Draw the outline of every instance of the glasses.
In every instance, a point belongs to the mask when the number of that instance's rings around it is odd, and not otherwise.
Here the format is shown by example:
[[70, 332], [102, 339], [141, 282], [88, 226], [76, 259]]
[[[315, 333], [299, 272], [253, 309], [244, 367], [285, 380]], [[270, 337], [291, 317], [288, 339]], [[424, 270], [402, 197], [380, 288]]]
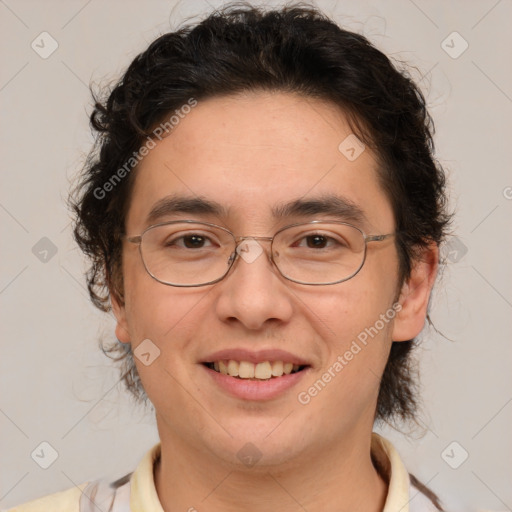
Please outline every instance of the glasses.
[[127, 241], [138, 245], [144, 266], [149, 275], [162, 284], [180, 287], [193, 287], [209, 285], [220, 281], [227, 275], [239, 256], [249, 263], [255, 260], [264, 250], [256, 240], [270, 241], [270, 259], [283, 277], [296, 283], [307, 285], [329, 285], [344, 282], [355, 276], [364, 265], [368, 242], [380, 242], [396, 234], [367, 235], [357, 227], [343, 222], [315, 220], [307, 223], [293, 224], [280, 229], [273, 237], [241, 236], [237, 237], [229, 230], [214, 224], [189, 220], [179, 220], [149, 226], [140, 236], [126, 236]]

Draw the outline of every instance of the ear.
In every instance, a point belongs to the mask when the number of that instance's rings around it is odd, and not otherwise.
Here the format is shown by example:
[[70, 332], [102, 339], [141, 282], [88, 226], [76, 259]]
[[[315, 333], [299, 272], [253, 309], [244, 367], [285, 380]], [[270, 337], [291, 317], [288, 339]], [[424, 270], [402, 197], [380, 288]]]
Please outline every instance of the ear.
[[130, 343], [131, 341], [129, 333], [128, 326], [126, 318], [126, 309], [124, 304], [122, 304], [117, 295], [111, 291], [110, 296], [112, 306], [112, 310], [115, 316], [116, 320], [116, 326], [115, 330], [116, 336], [119, 341], [123, 343]]
[[413, 266], [411, 270], [410, 277], [403, 283], [398, 301], [401, 306], [401, 308], [395, 317], [392, 336], [392, 341], [403, 341], [410, 340], [417, 336], [423, 328], [428, 311], [429, 298], [436, 278], [438, 268], [439, 256], [439, 249], [437, 244], [433, 243], [423, 249], [421, 255], [412, 262]]

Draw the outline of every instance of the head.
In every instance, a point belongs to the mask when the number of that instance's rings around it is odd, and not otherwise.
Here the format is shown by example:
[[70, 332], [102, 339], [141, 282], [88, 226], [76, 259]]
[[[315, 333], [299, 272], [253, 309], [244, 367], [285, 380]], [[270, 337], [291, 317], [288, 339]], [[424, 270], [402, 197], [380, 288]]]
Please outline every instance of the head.
[[[103, 311], [113, 310], [117, 324], [115, 345], [127, 388], [141, 401], [149, 397], [162, 424], [193, 442], [199, 439], [214, 452], [216, 446], [231, 449], [225, 430], [237, 438], [259, 439], [282, 419], [289, 407], [296, 411], [286, 423], [288, 434], [271, 436], [283, 450], [307, 450], [365, 422], [415, 418], [417, 401], [411, 355], [428, 313], [428, 302], [437, 271], [438, 249], [448, 225], [444, 191], [444, 173], [433, 157], [433, 125], [418, 87], [362, 36], [344, 30], [312, 8], [292, 7], [266, 13], [254, 7], [228, 7], [197, 24], [161, 36], [133, 61], [124, 75], [105, 98], [97, 98], [90, 122], [98, 137], [73, 200], [76, 241], [91, 260], [88, 282], [92, 302]], [[150, 224], [150, 213], [159, 202], [171, 196], [185, 198], [180, 211], [154, 220], [190, 219], [217, 224], [240, 236], [270, 237], [289, 224], [333, 217], [313, 202], [331, 195], [344, 200], [344, 208], [362, 213], [346, 219], [368, 235], [394, 234], [378, 243], [369, 242], [363, 267], [349, 280], [332, 285], [309, 286], [284, 279], [269, 257], [269, 244], [262, 242], [263, 254], [250, 263], [239, 258], [223, 280], [203, 287], [174, 287], [160, 283], [147, 273], [138, 248], [125, 237], [140, 235]], [[272, 400], [257, 402], [230, 397], [211, 386], [203, 364], [212, 353], [233, 348], [253, 351], [279, 349], [293, 354], [305, 362], [308, 369], [299, 387]], [[159, 357], [148, 367], [132, 354], [147, 338], [159, 349]], [[309, 201], [299, 214], [276, 218], [274, 210], [296, 200]], [[342, 142], [356, 140], [357, 159], [348, 158]], [[198, 200], [218, 203], [222, 213], [198, 209]], [[339, 372], [332, 366], [349, 351]], [[307, 392], [320, 379], [326, 385]], [[197, 428], [192, 433], [187, 425], [193, 419]], [[303, 433], [304, 422], [313, 427]]]

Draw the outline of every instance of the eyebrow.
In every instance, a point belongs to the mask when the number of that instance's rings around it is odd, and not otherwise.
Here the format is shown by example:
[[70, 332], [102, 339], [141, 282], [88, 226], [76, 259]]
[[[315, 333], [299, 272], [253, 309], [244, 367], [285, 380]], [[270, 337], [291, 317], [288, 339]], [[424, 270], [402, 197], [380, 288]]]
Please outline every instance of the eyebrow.
[[207, 200], [199, 197], [191, 197], [172, 195], [163, 198], [155, 203], [148, 215], [146, 221], [151, 224], [166, 216], [178, 213], [183, 213], [197, 215], [214, 215], [220, 217], [227, 217], [229, 212], [227, 208], [219, 203], [211, 200]]
[[[368, 223], [367, 218], [363, 210], [357, 205], [343, 196], [331, 194], [325, 194], [320, 196], [306, 199], [299, 198], [286, 203], [279, 204], [271, 208], [271, 215], [278, 220], [293, 217], [310, 217], [318, 215], [327, 215], [343, 221], [349, 221], [361, 224]], [[146, 221], [150, 224], [160, 221], [163, 217], [175, 214], [186, 213], [184, 214], [215, 216], [225, 219], [229, 217], [229, 208], [215, 201], [199, 197], [191, 197], [175, 195], [171, 195], [163, 198], [155, 203], [148, 215]]]
[[358, 223], [364, 223], [368, 222], [363, 210], [353, 202], [342, 196], [331, 194], [326, 194], [321, 196], [304, 199], [300, 198], [295, 200], [272, 208], [272, 215], [277, 219], [295, 216], [304, 217], [308, 217], [318, 215], [328, 215], [344, 221], [350, 221]]

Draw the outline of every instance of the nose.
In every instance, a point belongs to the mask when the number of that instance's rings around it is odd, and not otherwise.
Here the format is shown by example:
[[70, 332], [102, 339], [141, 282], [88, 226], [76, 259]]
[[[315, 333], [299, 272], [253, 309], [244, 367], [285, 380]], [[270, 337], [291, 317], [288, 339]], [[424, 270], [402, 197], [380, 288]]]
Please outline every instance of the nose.
[[218, 283], [219, 293], [215, 311], [221, 320], [233, 322], [237, 320], [247, 328], [253, 330], [261, 329], [266, 323], [277, 322], [286, 322], [290, 320], [293, 310], [291, 299], [293, 295], [290, 291], [288, 282], [279, 272], [272, 262], [270, 255], [270, 244], [258, 242], [255, 238], [248, 237], [240, 242], [231, 257], [236, 259], [227, 276]]

